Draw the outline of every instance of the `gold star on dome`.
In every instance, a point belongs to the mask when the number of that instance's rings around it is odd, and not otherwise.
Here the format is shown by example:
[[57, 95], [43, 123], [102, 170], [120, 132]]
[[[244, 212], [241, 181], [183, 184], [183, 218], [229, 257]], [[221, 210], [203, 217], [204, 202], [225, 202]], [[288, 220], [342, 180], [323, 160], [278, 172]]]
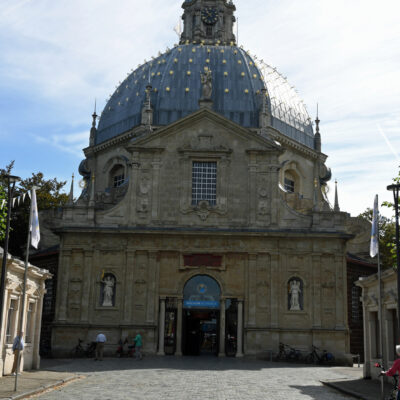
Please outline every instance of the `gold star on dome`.
[[152, 71], [151, 76], [155, 76], [155, 73], [153, 72]]
[[246, 89], [245, 88], [244, 93], [248, 94], [250, 92], [248, 91], [250, 90]]
[[170, 87], [166, 87], [166, 91], [169, 92], [170, 91]]
[[257, 74], [253, 74], [253, 78], [257, 79], [255, 78], [257, 78]]
[[224, 76], [228, 76], [228, 72], [226, 70], [224, 73]]
[[174, 63], [177, 63], [178, 61], [178, 59], [176, 58], [174, 58]]
[[189, 61], [189, 63], [192, 63], [193, 61], [194, 60], [190, 58]]
[[196, 48], [192, 48], [192, 52], [195, 53], [196, 52]]
[[242, 61], [240, 60], [238, 60], [238, 64], [242, 64]]
[[187, 71], [187, 75], [190, 76], [191, 75], [191, 71]]
[[243, 72], [241, 72], [241, 76], [244, 77], [245, 75], [245, 73]]
[[211, 53], [211, 49], [209, 47], [207, 50], [207, 53]]
[[189, 92], [190, 89], [187, 87], [185, 89], [186, 94], [188, 92]]
[[227, 87], [225, 90], [225, 93], [229, 93], [229, 89]]
[[206, 63], [210, 63], [210, 59], [206, 59]]
[[153, 92], [158, 92], [158, 89], [156, 88], [152, 89], [155, 91]]
[[223, 62], [221, 63], [226, 64], [226, 60], [225, 59], [221, 61]]
[[181, 46], [180, 48], [179, 46], [178, 51], [181, 52], [182, 50]]
[[126, 89], [130, 88], [128, 87], [130, 86], [126, 85]]
[[234, 55], [237, 55], [237, 50], [234, 50]]
[[126, 101], [128, 102], [129, 101], [129, 97], [126, 97]]
[[251, 62], [250, 60], [249, 65], [251, 65], [252, 67], [253, 63], [252, 60]]
[[139, 96], [139, 92], [136, 92], [136, 96]]
[[224, 53], [224, 49], [220, 49], [222, 50], [219, 52]]

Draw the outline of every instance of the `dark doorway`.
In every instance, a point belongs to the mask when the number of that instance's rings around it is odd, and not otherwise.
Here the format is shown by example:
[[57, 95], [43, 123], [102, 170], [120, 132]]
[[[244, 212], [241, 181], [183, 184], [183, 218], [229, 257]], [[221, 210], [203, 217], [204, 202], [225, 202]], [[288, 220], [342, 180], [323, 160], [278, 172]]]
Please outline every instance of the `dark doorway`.
[[182, 335], [183, 343], [183, 355], [218, 355], [219, 310], [201, 310], [185, 309], [184, 312]]

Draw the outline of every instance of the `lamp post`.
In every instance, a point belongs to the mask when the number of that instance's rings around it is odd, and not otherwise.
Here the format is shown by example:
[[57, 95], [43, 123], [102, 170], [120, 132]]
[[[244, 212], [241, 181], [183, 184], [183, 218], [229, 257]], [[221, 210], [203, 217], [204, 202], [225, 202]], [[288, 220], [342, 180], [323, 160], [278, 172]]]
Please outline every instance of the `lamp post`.
[[1, 274], [0, 291], [0, 326], [2, 325], [5, 294], [5, 288], [6, 268], [8, 253], [8, 248], [9, 234], [10, 224], [11, 208], [12, 198], [15, 187], [16, 182], [21, 178], [7, 174], [5, 174], [1, 177], [7, 180], [8, 195], [7, 208], [7, 212], [6, 227], [4, 244], [2, 264]]
[[396, 228], [396, 247], [397, 269], [397, 309], [398, 327], [397, 340], [400, 345], [400, 254], [399, 231], [399, 196], [400, 184], [394, 184], [387, 186], [387, 190], [393, 191], [394, 201], [395, 214]]

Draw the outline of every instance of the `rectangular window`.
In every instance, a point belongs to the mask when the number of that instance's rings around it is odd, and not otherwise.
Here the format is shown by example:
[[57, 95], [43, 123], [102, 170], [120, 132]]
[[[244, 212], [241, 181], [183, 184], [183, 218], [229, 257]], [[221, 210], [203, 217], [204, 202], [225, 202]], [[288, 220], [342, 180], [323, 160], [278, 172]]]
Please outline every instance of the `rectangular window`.
[[124, 182], [124, 174], [120, 174], [122, 175], [118, 175], [114, 176], [114, 180], [113, 185], [114, 187], [118, 187], [122, 185]]
[[284, 186], [285, 190], [289, 192], [294, 193], [294, 189], [295, 189], [294, 185], [295, 185], [294, 181], [287, 178], [284, 178]]
[[216, 205], [216, 190], [217, 168], [217, 162], [193, 162], [192, 169], [192, 205], [197, 205], [201, 201], [208, 201], [209, 204], [213, 206]]
[[30, 343], [32, 342], [33, 334], [33, 323], [32, 325], [34, 310], [34, 303], [30, 302], [28, 303], [27, 312], [26, 331], [26, 335], [25, 337], [26, 343]]
[[206, 26], [206, 33], [207, 37], [212, 37], [213, 31], [213, 30], [212, 26]]
[[13, 299], [11, 299], [9, 308], [8, 313], [7, 319], [6, 338], [6, 343], [11, 343], [13, 342], [14, 330], [15, 321], [17, 310], [17, 300]]

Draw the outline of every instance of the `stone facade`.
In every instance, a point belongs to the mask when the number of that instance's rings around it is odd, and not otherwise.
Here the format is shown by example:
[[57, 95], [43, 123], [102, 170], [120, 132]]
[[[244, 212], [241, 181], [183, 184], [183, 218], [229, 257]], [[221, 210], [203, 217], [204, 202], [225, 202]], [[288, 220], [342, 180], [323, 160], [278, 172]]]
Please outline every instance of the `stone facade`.
[[[163, 353], [163, 331], [160, 327], [160, 311], [166, 298], [177, 298], [177, 354], [181, 352], [182, 299], [184, 284], [194, 275], [210, 275], [221, 286], [221, 299], [236, 299], [242, 304], [243, 318], [238, 335], [243, 337], [243, 348], [237, 350], [249, 355], [277, 349], [280, 341], [307, 350], [312, 344], [331, 350], [338, 359], [344, 360], [349, 352], [349, 337], [346, 298], [346, 244], [354, 236], [348, 233], [352, 220], [347, 214], [330, 210], [319, 191], [317, 203], [312, 202], [315, 193], [314, 176], [318, 174], [325, 156], [311, 151], [288, 141], [285, 147], [233, 123], [207, 109], [202, 110], [176, 123], [133, 141], [128, 139], [87, 149], [88, 162], [98, 178], [91, 181], [91, 196], [65, 208], [58, 230], [62, 238], [58, 281], [56, 315], [53, 333], [53, 351], [55, 355], [64, 355], [72, 349], [78, 338], [92, 340], [100, 329], [109, 337], [107, 353], [114, 353], [119, 339], [141, 331], [144, 336], [144, 351]], [[214, 207], [209, 204], [191, 205], [192, 165], [193, 160], [216, 160], [218, 168], [217, 200]], [[302, 202], [301, 211], [290, 207], [282, 190], [281, 166], [288, 157], [292, 159], [289, 165], [297, 174]], [[128, 184], [122, 199], [116, 204], [107, 205], [101, 198], [110, 180], [109, 171], [120, 165], [126, 173]], [[111, 308], [101, 305], [102, 276], [109, 273], [115, 278], [115, 302]], [[294, 277], [302, 282], [301, 309], [291, 311], [288, 302], [289, 282]], [[221, 255], [220, 265], [185, 265], [185, 255]], [[225, 330], [220, 320], [220, 353], [224, 354]], [[270, 129], [270, 136], [280, 136], [279, 132]]]
[[307, 351], [314, 345], [331, 351], [339, 361], [345, 361], [350, 354], [346, 296], [347, 291], [346, 254], [348, 249], [367, 250], [369, 227], [340, 210], [336, 200], [333, 208], [326, 199], [326, 189], [331, 173], [325, 164], [327, 156], [321, 152], [321, 136], [317, 117], [315, 134], [304, 106], [284, 77], [271, 70], [273, 82], [266, 83], [254, 59], [241, 48], [236, 47], [233, 27], [235, 5], [226, 1], [191, 0], [184, 2], [184, 28], [180, 44], [139, 67], [122, 82], [105, 106], [97, 128], [94, 112], [88, 148], [84, 149], [86, 158], [80, 165], [83, 191], [77, 202], [70, 201], [59, 218], [54, 218], [54, 231], [61, 237], [55, 318], [52, 333], [52, 349], [55, 356], [68, 355], [79, 338], [91, 342], [100, 330], [108, 336], [105, 352], [113, 355], [119, 341], [141, 332], [144, 337], [144, 350], [150, 353], [182, 355], [209, 352], [220, 355], [254, 355], [277, 350], [280, 341]]
[[[38, 369], [40, 364], [39, 350], [43, 299], [45, 292], [45, 280], [52, 278], [47, 270], [41, 269], [29, 264], [28, 269], [25, 304], [25, 311], [22, 324], [24, 333], [25, 347], [22, 355], [21, 370]], [[22, 301], [22, 296], [24, 273], [24, 263], [17, 259], [8, 256], [6, 271], [6, 288], [3, 315], [3, 321], [1, 321], [0, 340], [0, 376], [10, 374], [13, 363], [14, 357], [12, 349], [12, 343], [17, 333], [17, 329]], [[3, 255], [3, 251], [0, 247], [0, 262], [2, 261]]]
[[[356, 284], [362, 289], [362, 295], [364, 330], [364, 355], [365, 359], [363, 372], [365, 378], [379, 379], [378, 375], [380, 370], [373, 365], [378, 362], [382, 364], [382, 357], [380, 350], [379, 314], [378, 310], [379, 290], [378, 275], [376, 274], [358, 280]], [[386, 371], [397, 357], [395, 350], [398, 335], [397, 294], [397, 272], [391, 268], [382, 272], [382, 278], [381, 291], [382, 295], [383, 349], [383, 358]]]

